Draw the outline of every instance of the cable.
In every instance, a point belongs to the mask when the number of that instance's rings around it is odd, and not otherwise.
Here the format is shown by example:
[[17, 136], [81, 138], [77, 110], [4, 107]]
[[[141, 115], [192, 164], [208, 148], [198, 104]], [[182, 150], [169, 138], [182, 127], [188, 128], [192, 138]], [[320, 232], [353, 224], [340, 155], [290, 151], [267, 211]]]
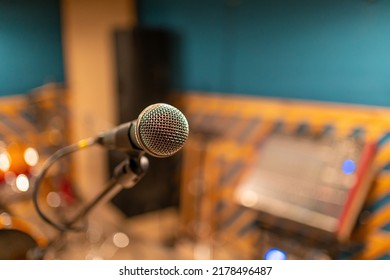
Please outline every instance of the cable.
[[75, 144], [70, 145], [60, 149], [50, 156], [43, 165], [33, 184], [33, 200], [34, 206], [39, 216], [46, 222], [53, 227], [62, 232], [69, 231], [82, 231], [86, 226], [76, 227], [69, 225], [61, 224], [55, 222], [46, 215], [41, 209], [39, 205], [39, 200], [38, 195], [42, 181], [49, 168], [57, 161], [63, 157], [82, 149], [89, 147], [97, 143], [99, 138], [88, 138], [79, 141]]

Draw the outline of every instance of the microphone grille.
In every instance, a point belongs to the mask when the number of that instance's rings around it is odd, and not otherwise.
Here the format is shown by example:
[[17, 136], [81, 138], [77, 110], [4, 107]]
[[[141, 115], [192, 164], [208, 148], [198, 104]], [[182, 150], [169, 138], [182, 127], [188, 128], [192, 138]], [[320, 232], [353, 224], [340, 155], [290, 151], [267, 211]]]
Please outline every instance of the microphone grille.
[[183, 146], [189, 134], [189, 126], [187, 120], [181, 111], [170, 105], [163, 103], [158, 103], [149, 106], [142, 111], [138, 118], [136, 126], [136, 137], [139, 143], [145, 151], [154, 156], [159, 157], [168, 157], [179, 151]]

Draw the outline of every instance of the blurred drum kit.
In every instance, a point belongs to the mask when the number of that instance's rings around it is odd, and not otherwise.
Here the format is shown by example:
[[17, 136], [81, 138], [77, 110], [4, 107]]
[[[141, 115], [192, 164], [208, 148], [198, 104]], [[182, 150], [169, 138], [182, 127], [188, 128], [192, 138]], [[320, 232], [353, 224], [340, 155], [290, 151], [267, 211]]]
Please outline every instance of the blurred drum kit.
[[[49, 84], [23, 95], [8, 97], [4, 97], [0, 104], [0, 125], [1, 129], [0, 158], [0, 259], [20, 259], [35, 258], [32, 254], [34, 248], [46, 247], [49, 236], [45, 228], [40, 222], [32, 206], [32, 183], [35, 176], [41, 167], [44, 160], [54, 151], [67, 143], [67, 119], [66, 96], [63, 91], [55, 85]], [[48, 177], [45, 182], [44, 195], [49, 206], [54, 209], [64, 203], [68, 204], [77, 200], [71, 186], [69, 174], [68, 162], [64, 161]]]

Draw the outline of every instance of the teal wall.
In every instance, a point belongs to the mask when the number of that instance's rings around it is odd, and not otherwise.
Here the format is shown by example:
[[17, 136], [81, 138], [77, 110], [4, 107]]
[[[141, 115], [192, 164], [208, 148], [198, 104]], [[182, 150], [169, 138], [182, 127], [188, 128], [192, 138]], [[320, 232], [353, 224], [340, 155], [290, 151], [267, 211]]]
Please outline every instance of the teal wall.
[[62, 54], [60, 13], [59, 0], [0, 0], [0, 96], [6, 95], [23, 93], [41, 85], [46, 82], [57, 82], [62, 83], [64, 79], [63, 61]]
[[173, 74], [173, 88], [181, 90], [194, 90], [264, 96], [294, 98], [390, 106], [390, 1], [379, 0], [214, 0], [140, 0], [138, 4], [140, 24], [144, 26], [157, 27], [171, 30], [175, 35]]

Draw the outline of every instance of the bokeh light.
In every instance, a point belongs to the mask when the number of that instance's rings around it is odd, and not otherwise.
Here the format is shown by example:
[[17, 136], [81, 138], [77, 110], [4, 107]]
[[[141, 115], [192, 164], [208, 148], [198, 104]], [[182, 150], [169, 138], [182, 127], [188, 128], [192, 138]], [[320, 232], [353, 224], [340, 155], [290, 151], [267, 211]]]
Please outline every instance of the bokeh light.
[[113, 238], [113, 242], [116, 247], [120, 248], [124, 248], [128, 246], [129, 244], [129, 238], [126, 234], [121, 232], [118, 232], [114, 234]]
[[349, 159], [348, 159], [343, 162], [342, 169], [345, 174], [351, 174], [355, 172], [356, 166], [354, 161]]
[[56, 208], [60, 206], [61, 204], [61, 199], [60, 195], [56, 192], [49, 192], [46, 198], [47, 204], [51, 207]]
[[0, 155], [0, 168], [3, 172], [7, 172], [9, 169], [11, 165], [11, 159], [9, 153], [5, 151], [3, 151]]
[[36, 166], [39, 160], [39, 156], [38, 152], [34, 148], [30, 147], [26, 149], [24, 153], [24, 158], [25, 162], [30, 166]]
[[19, 191], [23, 192], [27, 192], [29, 189], [30, 185], [29, 180], [27, 176], [23, 174], [21, 174], [17, 176], [16, 181], [16, 186]]
[[278, 249], [274, 248], [273, 248], [269, 250], [265, 253], [264, 259], [267, 260], [286, 260], [287, 258], [286, 253]]

